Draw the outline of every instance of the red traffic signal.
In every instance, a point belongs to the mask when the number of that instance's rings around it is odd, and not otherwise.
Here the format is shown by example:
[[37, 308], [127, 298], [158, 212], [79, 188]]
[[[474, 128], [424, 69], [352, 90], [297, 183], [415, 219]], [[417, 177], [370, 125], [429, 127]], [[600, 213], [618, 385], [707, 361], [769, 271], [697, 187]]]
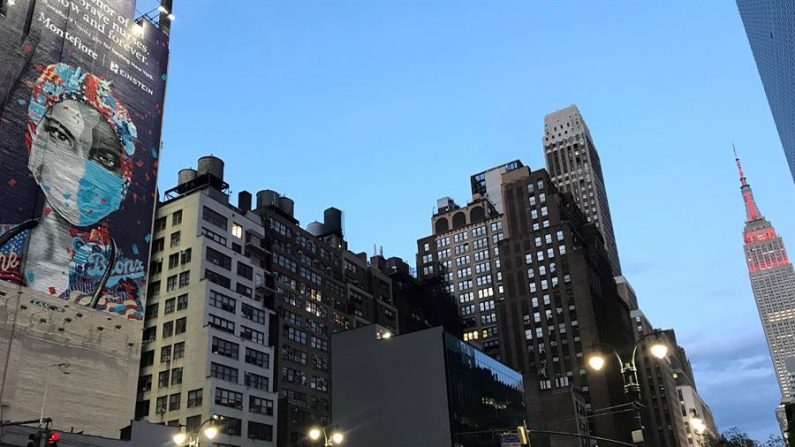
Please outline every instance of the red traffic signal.
[[60, 437], [59, 433], [55, 432], [49, 436], [47, 440], [46, 447], [58, 447], [58, 443], [60, 439]]

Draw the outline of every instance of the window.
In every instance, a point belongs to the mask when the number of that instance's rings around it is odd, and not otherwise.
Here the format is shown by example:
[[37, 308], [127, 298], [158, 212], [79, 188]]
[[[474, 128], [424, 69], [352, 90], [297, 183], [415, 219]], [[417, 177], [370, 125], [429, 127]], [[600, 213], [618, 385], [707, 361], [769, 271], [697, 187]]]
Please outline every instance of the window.
[[312, 336], [311, 338], [311, 342], [310, 346], [314, 349], [317, 349], [327, 353], [328, 349], [328, 342], [325, 340], [318, 337]]
[[179, 245], [181, 240], [181, 233], [182, 232], [178, 231], [173, 233], [170, 236], [170, 247], [174, 247]]
[[254, 330], [245, 326], [241, 326], [240, 337], [244, 339], [250, 340], [254, 342], [259, 344], [266, 345], [266, 334], [262, 332]]
[[236, 283], [236, 289], [235, 287], [236, 292], [247, 297], [251, 298], [253, 292], [251, 288], [245, 285], [240, 283]]
[[162, 414], [166, 412], [167, 410], [168, 396], [162, 396], [157, 398], [155, 410], [156, 414]]
[[269, 354], [267, 353], [258, 351], [250, 348], [246, 348], [245, 355], [245, 362], [251, 364], [262, 367], [267, 368], [269, 367]]
[[282, 377], [285, 381], [302, 385], [306, 385], [306, 374], [302, 371], [301, 371], [286, 367], [282, 367]]
[[324, 392], [328, 392], [328, 380], [320, 377], [311, 376], [310, 381], [310, 388], [319, 391]]
[[300, 364], [307, 364], [307, 356], [306, 352], [294, 348], [288, 345], [284, 345], [282, 352], [282, 357], [293, 362]]
[[235, 323], [232, 321], [230, 321], [212, 314], [208, 314], [208, 324], [212, 327], [226, 332], [233, 333], [235, 332]]
[[248, 421], [248, 425], [247, 430], [248, 438], [269, 441], [273, 441], [273, 426], [268, 424], [260, 423], [252, 421]]
[[226, 246], [227, 242], [226, 238], [208, 229], [203, 227], [202, 230], [202, 234], [212, 240], [221, 245]]
[[166, 290], [168, 291], [166, 292], [175, 290], [177, 285], [177, 281], [178, 275], [174, 275], [167, 278], [167, 285]]
[[166, 371], [161, 371], [158, 375], [158, 387], [161, 388], [168, 387], [169, 385], [170, 371], [168, 370], [164, 370]]
[[152, 387], [152, 376], [150, 375], [145, 375], [147, 376], [143, 376], [139, 377], [138, 386], [138, 390], [139, 392], [150, 391]]
[[179, 359], [184, 357], [185, 351], [185, 342], [180, 342], [175, 344], [174, 343], [173, 348], [172, 357], [174, 360]]
[[210, 375], [216, 378], [234, 383], [238, 383], [238, 371], [237, 369], [213, 362], [211, 362], [211, 370]]
[[253, 413], [259, 414], [263, 414], [271, 416], [273, 415], [274, 406], [274, 402], [272, 400], [261, 398], [251, 395], [249, 398], [249, 411]]
[[144, 329], [142, 337], [143, 341], [154, 341], [156, 338], [156, 332], [157, 328], [158, 327], [155, 326]]
[[168, 268], [171, 269], [176, 267], [179, 266], [179, 253], [175, 253], [169, 256]]
[[283, 268], [284, 269], [294, 273], [297, 272], [297, 264], [293, 261], [286, 257], [279, 254], [274, 254], [274, 258], [275, 264]]
[[186, 432], [191, 433], [199, 432], [198, 431], [202, 422], [202, 415], [197, 415], [195, 416], [191, 416], [186, 418]]
[[238, 261], [237, 266], [237, 273], [238, 275], [247, 279], [252, 280], [253, 278], [253, 268], [250, 266]]
[[328, 369], [328, 359], [324, 357], [320, 356], [313, 355], [312, 358], [312, 364], [314, 368], [323, 371], [327, 371]]
[[157, 238], [152, 244], [152, 253], [156, 253], [163, 250], [165, 245], [164, 242], [164, 238]]
[[179, 274], [179, 278], [178, 287], [185, 287], [189, 284], [190, 278], [190, 271], [186, 271]]
[[182, 220], [182, 210], [179, 210], [172, 213], [172, 226], [181, 224]]
[[149, 320], [156, 317], [157, 315], [157, 308], [159, 307], [157, 303], [154, 303], [147, 306], [146, 307], [146, 311], [144, 314], [146, 319]]
[[216, 388], [215, 393], [215, 403], [219, 405], [233, 408], [242, 409], [243, 407], [243, 394], [241, 393], [228, 390], [221, 388]]
[[170, 361], [171, 359], [171, 354], [172, 346], [170, 345], [168, 346], [161, 347], [160, 356], [160, 363], [164, 363]]
[[242, 226], [236, 223], [232, 223], [232, 233], [234, 237], [238, 238], [242, 238], [243, 234], [243, 230]]
[[167, 221], [167, 217], [159, 217], [161, 218], [156, 219], [154, 223], [154, 231], [160, 231], [165, 229], [166, 227]]
[[163, 324], [162, 333], [162, 337], [165, 338], [171, 337], [173, 334], [173, 326], [174, 322], [170, 321]]
[[180, 334], [186, 332], [187, 318], [188, 317], [182, 317], [184, 318], [177, 319], [175, 322], [175, 334]]
[[240, 419], [224, 416], [223, 419], [225, 422], [220, 425], [220, 432], [232, 436], [241, 436], [242, 424]]
[[175, 385], [182, 384], [183, 367], [179, 367], [171, 370], [171, 385]]
[[150, 264], [149, 273], [150, 275], [158, 274], [162, 272], [162, 260], [152, 260]]
[[287, 338], [298, 343], [302, 344], [306, 344], [307, 340], [307, 333], [292, 327], [286, 328]]
[[177, 310], [183, 310], [187, 308], [188, 306], [188, 294], [184, 294], [179, 296], [176, 299]]
[[141, 367], [145, 367], [153, 365], [154, 361], [154, 357], [155, 353], [154, 350], [150, 350], [142, 353], [141, 356], [140, 361], [140, 365]]
[[205, 206], [203, 209], [203, 219], [209, 223], [223, 229], [225, 232], [227, 229], [227, 218], [215, 211]]
[[206, 260], [211, 263], [220, 267], [227, 270], [231, 270], [231, 257], [228, 256], [208, 246], [206, 250]]
[[222, 339], [217, 337], [212, 337], [212, 353], [231, 358], [237, 360], [239, 356], [239, 345], [236, 343]]
[[180, 262], [182, 265], [190, 263], [191, 259], [192, 250], [193, 249], [189, 248], [180, 253]]
[[229, 278], [214, 272], [210, 270], [206, 269], [205, 272], [205, 278], [211, 282], [222, 286], [226, 288], [230, 288], [231, 284], [231, 280]]
[[236, 311], [236, 301], [235, 299], [222, 294], [212, 290], [210, 290], [209, 297], [209, 305], [213, 307], [219, 308], [228, 312], [235, 313]]
[[202, 399], [203, 389], [197, 389], [188, 391], [187, 396], [187, 408], [197, 407], [202, 405]]
[[267, 377], [259, 375], [252, 373], [246, 373], [245, 378], [245, 385], [249, 387], [265, 391], [269, 391], [269, 380]]

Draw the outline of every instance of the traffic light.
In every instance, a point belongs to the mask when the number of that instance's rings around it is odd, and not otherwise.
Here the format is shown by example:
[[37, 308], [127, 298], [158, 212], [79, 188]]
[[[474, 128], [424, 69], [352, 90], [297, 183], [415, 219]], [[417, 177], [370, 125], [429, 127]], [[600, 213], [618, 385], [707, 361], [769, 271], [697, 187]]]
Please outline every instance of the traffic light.
[[60, 439], [60, 434], [56, 432], [52, 432], [47, 439], [46, 447], [58, 447], [58, 443]]
[[33, 433], [29, 434], [28, 438], [29, 440], [27, 444], [27, 447], [40, 447], [41, 439], [42, 436], [40, 432], [35, 432], [37, 433]]

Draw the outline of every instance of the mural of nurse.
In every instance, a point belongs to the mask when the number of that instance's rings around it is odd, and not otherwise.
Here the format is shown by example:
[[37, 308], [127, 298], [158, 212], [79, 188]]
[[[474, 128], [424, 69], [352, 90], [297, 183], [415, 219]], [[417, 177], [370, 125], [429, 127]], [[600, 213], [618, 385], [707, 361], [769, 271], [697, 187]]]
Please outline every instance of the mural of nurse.
[[67, 300], [136, 319], [141, 319], [141, 291], [144, 269], [141, 261], [126, 259], [118, 249], [108, 227], [107, 218], [119, 209], [126, 197], [131, 180], [135, 150], [136, 129], [127, 111], [114, 95], [109, 82], [95, 75], [63, 63], [46, 66], [34, 85], [29, 105], [25, 145], [29, 153], [28, 167], [45, 198], [43, 210], [36, 226], [30, 230], [28, 248], [24, 264], [24, 277], [29, 286]]

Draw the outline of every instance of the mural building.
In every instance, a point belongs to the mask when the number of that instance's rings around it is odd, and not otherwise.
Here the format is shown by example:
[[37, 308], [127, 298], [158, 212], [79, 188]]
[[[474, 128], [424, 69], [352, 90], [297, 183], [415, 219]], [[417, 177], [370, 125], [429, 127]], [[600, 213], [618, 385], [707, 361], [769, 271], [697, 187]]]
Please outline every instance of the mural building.
[[0, 0], [0, 357], [0, 420], [37, 418], [45, 403], [43, 389], [48, 388], [47, 415], [58, 426], [113, 436], [132, 416], [139, 353], [153, 210], [156, 200], [156, 182], [168, 52], [168, 35], [147, 19], [134, 20], [134, 0]]

